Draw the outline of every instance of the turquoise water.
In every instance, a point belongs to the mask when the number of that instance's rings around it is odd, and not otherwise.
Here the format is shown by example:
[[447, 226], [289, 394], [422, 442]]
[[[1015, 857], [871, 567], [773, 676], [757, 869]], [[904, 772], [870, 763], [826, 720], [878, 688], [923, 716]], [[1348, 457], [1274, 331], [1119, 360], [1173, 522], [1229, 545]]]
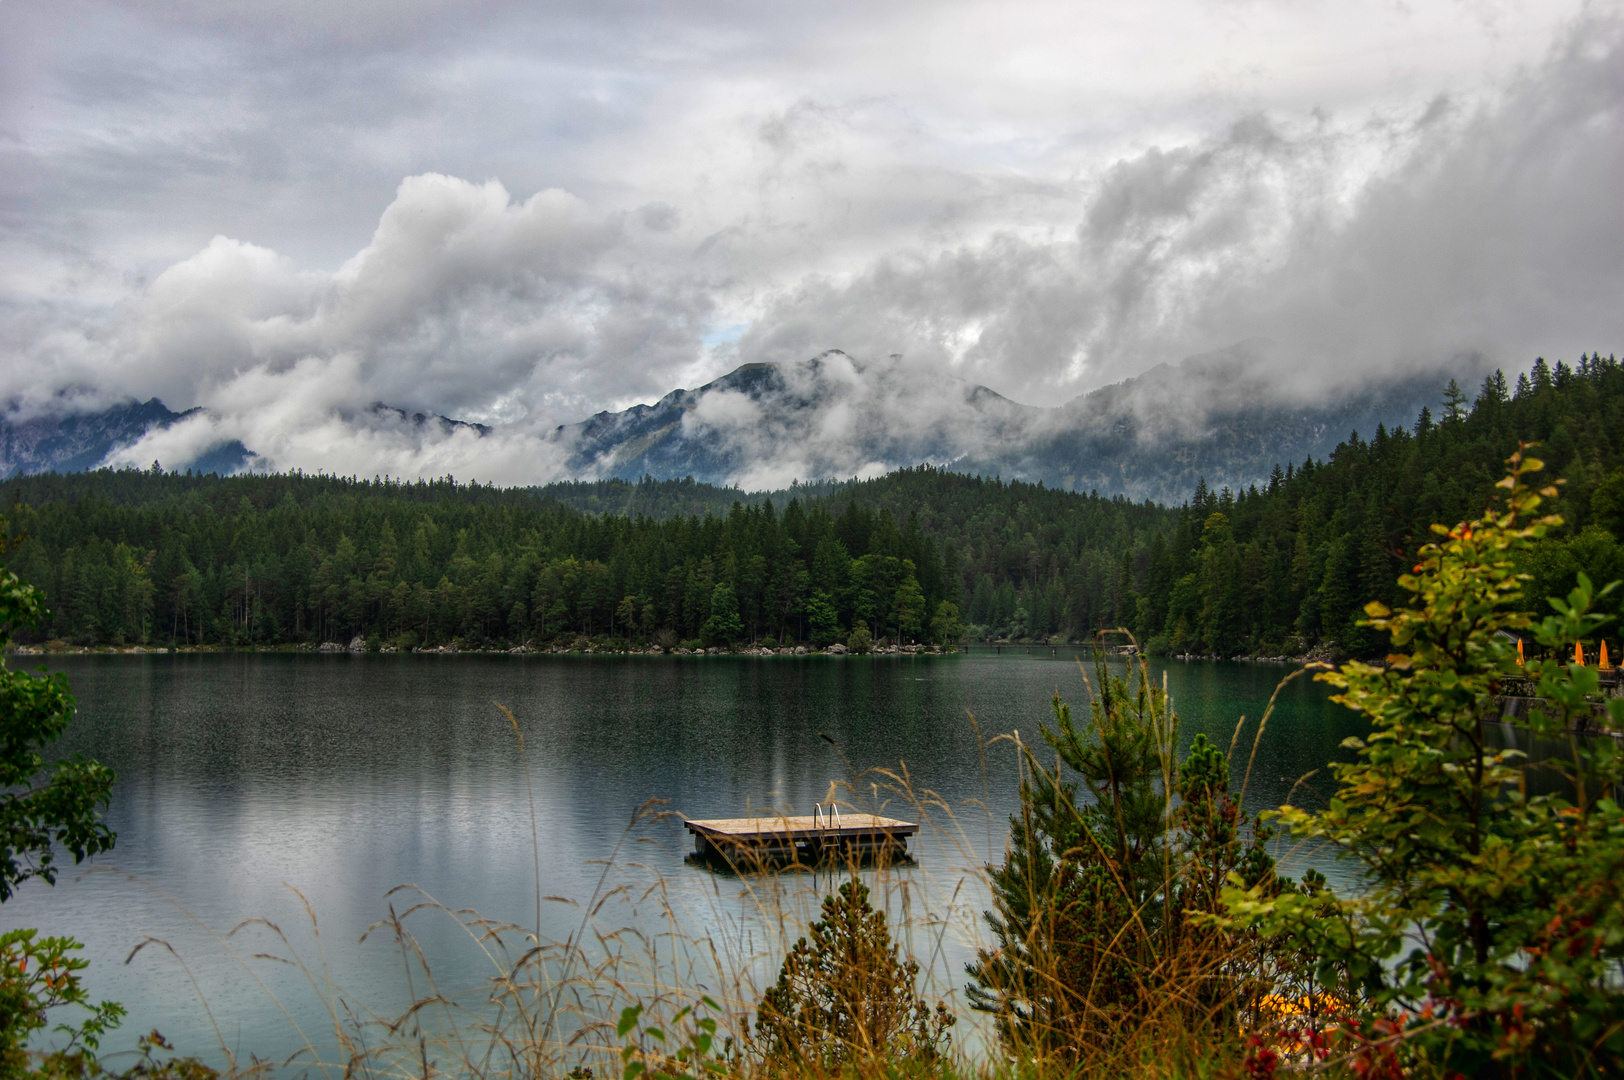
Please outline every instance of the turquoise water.
[[[82, 711], [58, 751], [90, 753], [119, 775], [109, 820], [120, 836], [115, 850], [49, 887], [32, 882], [0, 910], [2, 923], [76, 935], [86, 944], [92, 994], [124, 1001], [132, 1013], [114, 1047], [155, 1026], [184, 1049], [219, 1061], [218, 1045], [280, 1059], [308, 1042], [330, 1049], [326, 978], [359, 1007], [390, 1015], [410, 1001], [399, 954], [378, 938], [359, 940], [372, 924], [413, 899], [390, 889], [409, 883], [447, 906], [530, 927], [536, 923], [538, 866], [541, 893], [580, 902], [619, 883], [659, 889], [620, 894], [599, 918], [648, 919], [669, 908], [674, 937], [724, 943], [751, 978], [771, 981], [781, 909], [804, 914], [829, 883], [803, 874], [769, 884], [721, 875], [683, 859], [692, 846], [675, 819], [631, 820], [650, 798], [691, 817], [737, 816], [760, 806], [806, 814], [839, 781], [842, 800], [908, 818], [920, 813], [893, 780], [905, 771], [915, 794], [931, 793], [914, 864], [888, 876], [883, 892], [910, 924], [938, 992], [952, 992], [976, 944], [985, 898], [968, 869], [1002, 852], [1019, 776], [1012, 733], [1034, 742], [1055, 690], [1081, 705], [1087, 692], [1073, 657], [1038, 654], [860, 658], [735, 658], [231, 655], [61, 657], [49, 665], [68, 674]], [[1285, 688], [1250, 769], [1248, 809], [1278, 805], [1360, 725], [1319, 686], [1301, 678]], [[1187, 744], [1199, 732], [1228, 747], [1239, 716], [1249, 717], [1236, 754], [1237, 783], [1250, 755], [1257, 722], [1285, 667], [1175, 661], [1152, 669], [1169, 683]], [[452, 918], [422, 911], [412, 923], [443, 987], [468, 991], [490, 975], [490, 966]], [[541, 906], [543, 936], [562, 939], [581, 925], [581, 910], [550, 900]], [[317, 978], [250, 954], [296, 951]], [[1293, 798], [1310, 806], [1329, 785], [1322, 769]], [[528, 775], [510, 725], [492, 702], [511, 707], [524, 734]], [[287, 942], [260, 923], [226, 935], [248, 918], [269, 919]], [[1282, 851], [1290, 871], [1310, 856]]]

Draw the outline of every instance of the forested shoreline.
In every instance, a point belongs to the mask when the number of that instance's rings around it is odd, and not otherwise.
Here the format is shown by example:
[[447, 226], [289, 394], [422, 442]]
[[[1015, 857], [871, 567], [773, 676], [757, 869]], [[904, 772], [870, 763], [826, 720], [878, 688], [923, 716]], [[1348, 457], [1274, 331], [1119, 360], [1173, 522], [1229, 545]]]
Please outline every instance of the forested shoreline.
[[1565, 594], [1581, 569], [1601, 583], [1624, 575], [1624, 372], [1613, 358], [1583, 356], [1575, 367], [1538, 361], [1513, 384], [1495, 372], [1472, 399], [1450, 383], [1437, 418], [1425, 409], [1412, 427], [1351, 436], [1326, 460], [1281, 465], [1266, 484], [1239, 492], [1200, 490], [1178, 509], [919, 467], [869, 481], [811, 485], [761, 498], [687, 481], [607, 482], [509, 490], [443, 480], [412, 483], [296, 474], [214, 477], [130, 470], [8, 480], [9, 527], [27, 533], [11, 568], [44, 592], [53, 615], [27, 642], [252, 647], [367, 639], [372, 646], [493, 648], [590, 638], [617, 645], [832, 644], [862, 626], [873, 639], [945, 643], [959, 639], [1084, 640], [1097, 628], [1130, 627], [1152, 650], [1220, 655], [1380, 651], [1383, 643], [1356, 622], [1366, 599], [1397, 602], [1394, 583], [1435, 521], [1458, 521], [1478, 514], [1518, 442], [1539, 442], [1549, 476], [1565, 480], [1556, 508], [1567, 524], [1534, 550], [1530, 596]]
[[[1355, 433], [1325, 461], [1278, 468], [1267, 484], [1238, 493], [1201, 491], [1179, 511], [1176, 528], [1124, 556], [1124, 574], [1134, 581], [1138, 603], [1129, 624], [1153, 650], [1221, 655], [1299, 653], [1320, 647], [1339, 654], [1370, 655], [1386, 651], [1380, 636], [1360, 625], [1365, 602], [1375, 599], [1396, 607], [1405, 601], [1396, 578], [1409, 570], [1419, 547], [1432, 540], [1431, 523], [1465, 521], [1483, 512], [1509, 457], [1523, 443], [1537, 443], [1546, 479], [1559, 481], [1561, 496], [1549, 504], [1566, 522], [1532, 550], [1521, 569], [1532, 576], [1522, 604], [1538, 616], [1549, 612], [1545, 597], [1567, 595], [1582, 570], [1599, 584], [1624, 577], [1624, 370], [1614, 357], [1582, 356], [1576, 367], [1539, 360], [1512, 385], [1501, 371], [1487, 377], [1473, 400], [1452, 381], [1445, 389], [1438, 418], [1425, 408], [1410, 429], [1379, 429], [1368, 440]], [[1617, 615], [1621, 600], [1617, 594], [1598, 600], [1598, 609]]]

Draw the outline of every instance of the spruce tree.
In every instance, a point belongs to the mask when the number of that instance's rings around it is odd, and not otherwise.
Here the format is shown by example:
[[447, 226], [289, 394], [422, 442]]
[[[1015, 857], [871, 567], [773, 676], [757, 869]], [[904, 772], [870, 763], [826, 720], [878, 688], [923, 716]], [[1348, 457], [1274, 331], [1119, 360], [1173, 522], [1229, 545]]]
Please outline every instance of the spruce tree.
[[[1119, 1018], [1137, 1008], [1145, 974], [1170, 932], [1164, 856], [1167, 841], [1168, 784], [1176, 784], [1177, 767], [1172, 758], [1177, 722], [1160, 690], [1151, 687], [1143, 668], [1133, 685], [1107, 671], [1102, 660], [1095, 665], [1098, 689], [1090, 703], [1090, 732], [1077, 731], [1069, 707], [1057, 694], [1051, 701], [1053, 724], [1041, 727], [1042, 738], [1056, 758], [1053, 767], [1045, 766], [1031, 749], [1026, 751], [1020, 813], [1013, 818], [1004, 864], [988, 867], [995, 907], [984, 915], [998, 947], [981, 951], [967, 970], [974, 981], [966, 988], [974, 1008], [995, 1013], [1001, 1037], [1008, 1046], [1054, 1051], [1073, 1042], [1083, 1027], [1105, 1016]], [[1063, 779], [1067, 768], [1078, 774], [1091, 799], [1080, 799], [1077, 784]]]
[[787, 953], [775, 985], [766, 992], [758, 1007], [754, 1036], [768, 1062], [837, 1068], [852, 1063], [938, 1057], [945, 1049], [955, 1019], [941, 1002], [932, 1011], [915, 989], [920, 968], [916, 961], [903, 958], [890, 933], [885, 913], [872, 907], [866, 885], [855, 876], [823, 901], [821, 916]]
[[1467, 414], [1467, 406], [1470, 401], [1469, 397], [1462, 391], [1456, 379], [1451, 378], [1445, 389], [1443, 398], [1444, 418], [1445, 423], [1454, 423], [1464, 420]]

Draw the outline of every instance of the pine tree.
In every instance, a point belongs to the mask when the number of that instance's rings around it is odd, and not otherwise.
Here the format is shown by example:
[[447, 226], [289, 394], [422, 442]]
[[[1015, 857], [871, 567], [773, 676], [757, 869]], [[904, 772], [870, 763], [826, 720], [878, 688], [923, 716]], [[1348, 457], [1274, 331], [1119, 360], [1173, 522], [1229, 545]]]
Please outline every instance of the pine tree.
[[[1043, 725], [1040, 733], [1057, 758], [1053, 769], [1042, 765], [1030, 749], [1026, 754], [1020, 813], [1013, 818], [1004, 864], [989, 867], [995, 909], [984, 914], [998, 948], [981, 951], [967, 970], [974, 980], [967, 989], [974, 1008], [995, 1013], [1001, 1038], [1011, 1048], [1057, 1051], [1074, 1044], [1084, 1029], [1104, 1013], [1117, 1016], [1138, 1007], [1144, 971], [1173, 930], [1165, 904], [1166, 791], [1162, 783], [1178, 773], [1169, 756], [1178, 725], [1159, 689], [1152, 689], [1142, 668], [1135, 687], [1106, 671], [1102, 661], [1096, 664], [1099, 691], [1091, 702], [1091, 730], [1087, 739], [1074, 727], [1069, 706], [1056, 695], [1051, 704], [1054, 726]], [[1078, 774], [1092, 799], [1080, 800], [1076, 783], [1064, 780], [1063, 766]]]
[[1538, 357], [1531, 368], [1530, 376], [1535, 392], [1551, 389], [1553, 385], [1553, 380], [1549, 366], [1543, 357]]
[[1444, 423], [1455, 423], [1464, 420], [1467, 414], [1467, 406], [1470, 400], [1460, 387], [1456, 379], [1451, 378], [1444, 391], [1443, 403], [1444, 411]]
[[[1019, 814], [1013, 817], [1004, 864], [988, 867], [995, 908], [984, 915], [998, 947], [978, 953], [967, 989], [973, 1007], [993, 1013], [1004, 1049], [1018, 1057], [1078, 1058], [1108, 1047], [1154, 1014], [1158, 1026], [1180, 1008], [1196, 1023], [1209, 1023], [1237, 1000], [1246, 979], [1265, 957], [1244, 943], [1228, 955], [1229, 965], [1212, 963], [1224, 948], [1217, 935], [1190, 922], [1192, 913], [1211, 918], [1223, 913], [1222, 893], [1232, 874], [1269, 895], [1290, 883], [1275, 880], [1272, 860], [1261, 845], [1269, 836], [1241, 818], [1225, 756], [1199, 737], [1182, 767], [1172, 758], [1179, 722], [1143, 665], [1127, 680], [1110, 675], [1100, 663], [1087, 736], [1074, 728], [1069, 707], [1056, 696], [1051, 703], [1053, 725], [1042, 725], [1042, 737], [1057, 759], [1051, 769], [1026, 752]], [[1088, 797], [1065, 775], [1077, 775]]]
[[855, 876], [823, 901], [821, 916], [787, 953], [776, 984], [765, 993], [758, 1008], [754, 1037], [769, 1061], [837, 1068], [848, 1063], [938, 1058], [947, 1048], [948, 1032], [956, 1020], [941, 1002], [932, 1010], [917, 993], [918, 963], [903, 957], [891, 937], [885, 914], [871, 907], [867, 886]]

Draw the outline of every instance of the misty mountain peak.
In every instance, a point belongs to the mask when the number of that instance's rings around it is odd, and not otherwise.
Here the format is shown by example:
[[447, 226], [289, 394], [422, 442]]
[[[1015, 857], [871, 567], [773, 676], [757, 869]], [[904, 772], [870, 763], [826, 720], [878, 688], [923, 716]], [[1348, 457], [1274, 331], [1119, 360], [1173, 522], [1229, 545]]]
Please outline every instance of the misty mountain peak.
[[1051, 409], [1019, 404], [986, 387], [892, 357], [886, 363], [866, 363], [835, 349], [799, 362], [747, 364], [694, 390], [676, 390], [658, 402], [560, 427], [553, 437], [568, 450], [570, 471], [576, 476], [693, 478], [752, 490], [781, 487], [793, 481], [868, 476], [925, 462], [1068, 488], [1180, 501], [1203, 476], [1214, 486], [1260, 482], [1276, 464], [1326, 454], [1354, 428], [1369, 431], [1378, 423], [1407, 424], [1436, 396], [1438, 377], [1430, 375], [1314, 402], [1297, 402], [1279, 386], [1278, 361], [1261, 341], [1164, 364]]

